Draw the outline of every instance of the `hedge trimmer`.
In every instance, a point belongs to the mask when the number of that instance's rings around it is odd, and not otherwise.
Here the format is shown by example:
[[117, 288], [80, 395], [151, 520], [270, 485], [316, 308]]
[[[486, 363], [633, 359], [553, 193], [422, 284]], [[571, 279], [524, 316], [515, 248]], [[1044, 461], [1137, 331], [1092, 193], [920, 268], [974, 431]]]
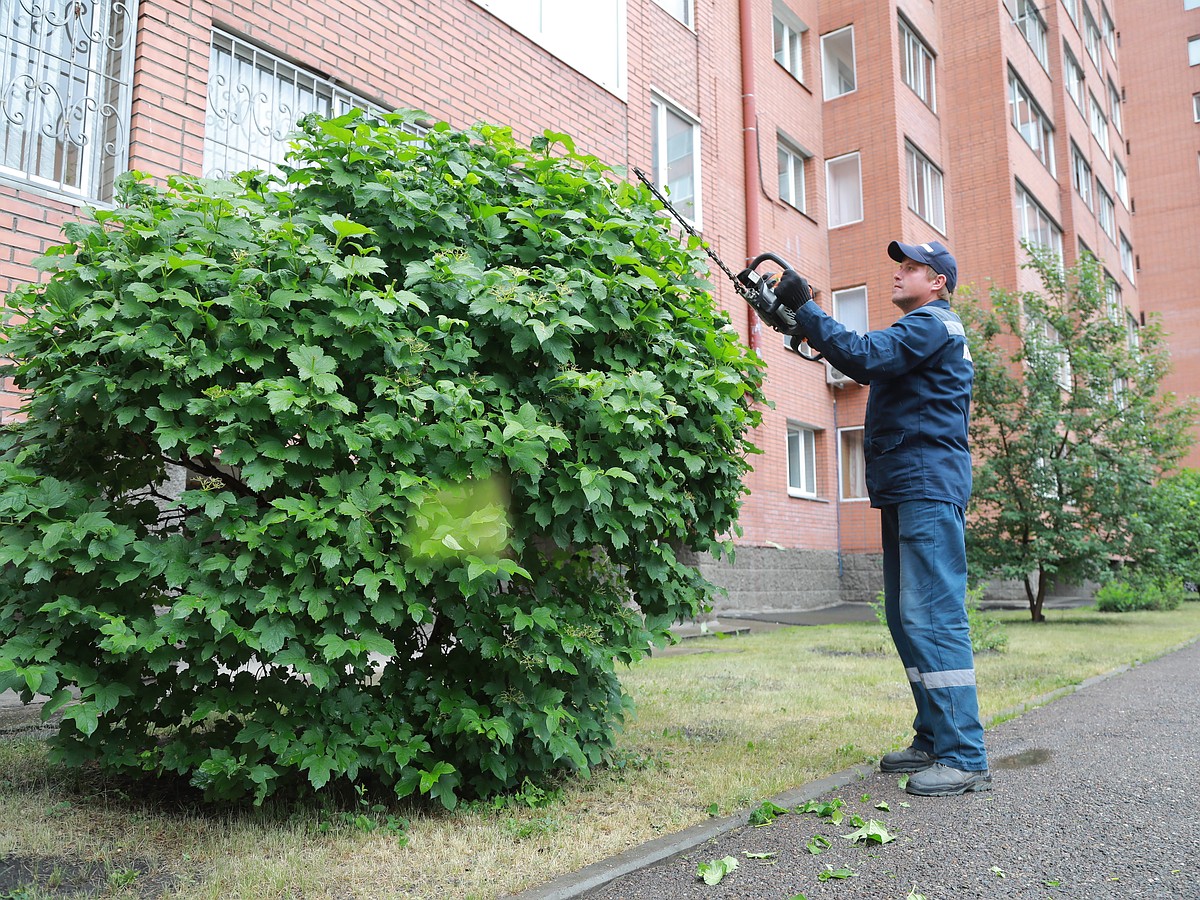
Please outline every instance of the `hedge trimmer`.
[[[768, 252], [757, 255], [744, 270], [736, 274], [732, 271], [701, 236], [661, 193], [652, 181], [639, 168], [633, 167], [634, 173], [671, 214], [688, 234], [697, 239], [705, 252], [734, 284], [735, 291], [754, 309], [764, 323], [776, 330], [785, 331], [787, 323], [778, 315], [781, 305], [772, 288], [777, 276], [773, 273], [764, 276], [755, 270], [759, 265], [768, 260], [777, 264], [787, 271], [793, 269], [788, 263], [776, 254]], [[816, 362], [822, 358], [821, 354], [815, 353], [803, 339], [793, 335], [790, 345], [801, 357]]]

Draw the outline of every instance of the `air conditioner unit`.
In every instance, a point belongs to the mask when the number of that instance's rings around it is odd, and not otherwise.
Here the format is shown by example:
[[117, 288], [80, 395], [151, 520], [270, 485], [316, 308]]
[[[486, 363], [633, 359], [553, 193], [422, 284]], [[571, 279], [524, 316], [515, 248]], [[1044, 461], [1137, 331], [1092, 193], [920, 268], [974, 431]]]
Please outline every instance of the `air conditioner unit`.
[[851, 377], [841, 372], [826, 362], [826, 380], [827, 384], [840, 388], [850, 385], [858, 384]]

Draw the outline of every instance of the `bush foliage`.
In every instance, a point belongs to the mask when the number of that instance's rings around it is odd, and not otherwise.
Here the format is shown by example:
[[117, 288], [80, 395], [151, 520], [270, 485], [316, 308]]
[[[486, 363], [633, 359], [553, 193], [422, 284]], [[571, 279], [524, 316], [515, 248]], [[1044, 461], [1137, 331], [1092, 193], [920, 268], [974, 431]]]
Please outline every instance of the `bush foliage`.
[[1182, 580], [1177, 578], [1157, 579], [1134, 574], [1109, 581], [1096, 590], [1096, 608], [1102, 612], [1123, 612], [1139, 610], [1176, 610], [1187, 597]]
[[[30, 392], [23, 421], [0, 438], [0, 687], [50, 695], [46, 709], [65, 713], [53, 746], [63, 761], [184, 777], [214, 798], [254, 798], [369, 778], [401, 796], [427, 794], [447, 805], [601, 762], [629, 705], [614, 671], [666, 640], [670, 624], [697, 612], [711, 592], [685, 553], [723, 551], [736, 522], [762, 371], [712, 300], [700, 249], [673, 238], [650, 197], [555, 133], [521, 146], [504, 127], [418, 129], [418, 113], [395, 113], [371, 123], [357, 115], [306, 122], [283, 178], [247, 174], [227, 183], [174, 176], [164, 188], [126, 177], [117, 209], [92, 211], [43, 262], [48, 278], [7, 298], [4, 373]], [[160, 487], [173, 465], [189, 473], [187, 490], [171, 498]]]

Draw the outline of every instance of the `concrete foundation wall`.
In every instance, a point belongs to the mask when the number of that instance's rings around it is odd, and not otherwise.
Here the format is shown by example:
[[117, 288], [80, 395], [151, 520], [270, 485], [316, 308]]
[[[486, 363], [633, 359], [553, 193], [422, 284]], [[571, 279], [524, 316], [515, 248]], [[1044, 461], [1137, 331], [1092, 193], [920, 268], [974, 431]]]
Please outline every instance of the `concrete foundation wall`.
[[867, 602], [882, 588], [881, 556], [877, 554], [843, 554], [840, 567], [837, 551], [738, 546], [733, 562], [723, 560], [717, 561], [706, 555], [695, 561], [702, 574], [724, 591], [714, 601], [714, 612], [800, 610], [816, 609], [844, 602]]

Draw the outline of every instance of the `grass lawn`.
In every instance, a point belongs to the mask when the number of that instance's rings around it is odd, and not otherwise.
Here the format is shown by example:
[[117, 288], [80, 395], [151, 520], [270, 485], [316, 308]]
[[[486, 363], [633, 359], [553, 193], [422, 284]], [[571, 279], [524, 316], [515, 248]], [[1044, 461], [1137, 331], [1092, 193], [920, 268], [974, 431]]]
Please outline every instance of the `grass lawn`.
[[[791, 628], [743, 637], [689, 641], [685, 651], [653, 657], [628, 671], [623, 679], [638, 708], [621, 737], [613, 766], [544, 791], [531, 787], [503, 804], [448, 813], [410, 808], [370, 809], [377, 799], [368, 797], [333, 808], [274, 805], [260, 810], [199, 808], [188, 799], [157, 796], [140, 786], [48, 765], [42, 742], [28, 738], [0, 740], [0, 900], [78, 896], [212, 898], [494, 898], [551, 880], [644, 841], [747, 806], [907, 744], [912, 713], [910, 692], [884, 627], [873, 623]], [[1101, 614], [1089, 609], [1049, 612], [1046, 624], [1032, 625], [1026, 612], [999, 613], [1010, 637], [1005, 651], [976, 658], [984, 721], [995, 723], [1091, 677], [1158, 656], [1200, 636], [1200, 603], [1192, 602], [1175, 611]], [[391, 814], [408, 820], [403, 843]]]

